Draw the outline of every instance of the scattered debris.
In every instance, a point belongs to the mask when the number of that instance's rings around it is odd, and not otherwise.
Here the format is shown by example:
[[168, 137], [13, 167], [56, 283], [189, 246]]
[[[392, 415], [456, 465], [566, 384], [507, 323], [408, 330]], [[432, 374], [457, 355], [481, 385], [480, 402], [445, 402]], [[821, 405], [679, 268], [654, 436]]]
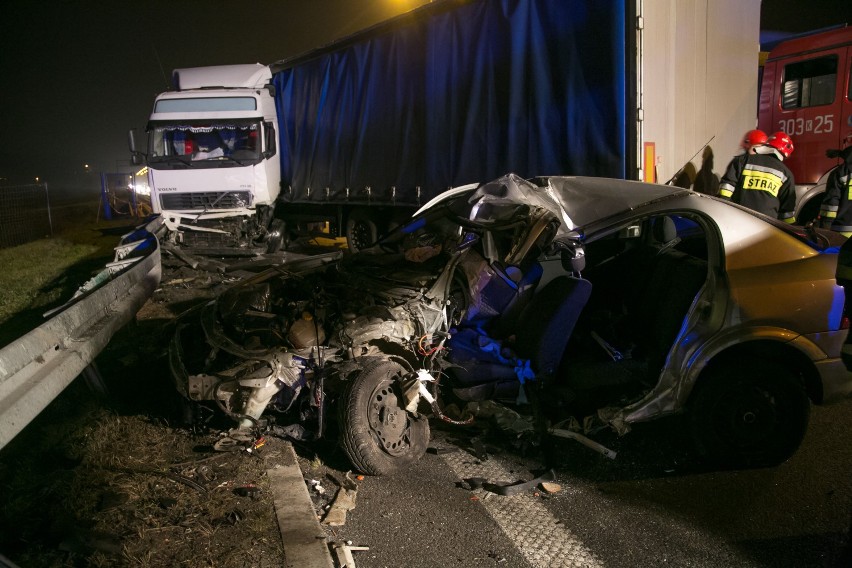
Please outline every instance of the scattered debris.
[[308, 485], [319, 495], [325, 495], [325, 488], [321, 484], [319, 480], [312, 479], [308, 481]]
[[234, 493], [242, 497], [249, 497], [254, 500], [258, 498], [261, 490], [259, 487], [253, 484], [247, 484], [242, 486], [241, 486], [234, 489]]
[[427, 447], [427, 453], [438, 455], [444, 455], [457, 452], [458, 450], [457, 448], [443, 447]]
[[555, 473], [552, 469], [531, 481], [520, 481], [516, 483], [504, 485], [495, 483], [485, 483], [482, 489], [504, 496], [511, 496], [534, 488], [543, 482], [548, 481], [553, 481], [556, 477]]
[[345, 543], [338, 543], [333, 546], [333, 549], [335, 554], [336, 568], [355, 568], [355, 562], [351, 551], [365, 551], [370, 549], [366, 546], [352, 546], [350, 541]]
[[481, 461], [486, 461], [488, 458], [488, 453], [486, 448], [482, 441], [478, 438], [473, 438], [469, 441], [471, 442], [473, 452], [476, 458]]
[[569, 430], [557, 428], [552, 428], [547, 431], [552, 435], [559, 437], [575, 440], [585, 446], [596, 451], [609, 458], [614, 460], [617, 456], [616, 452], [596, 442], [577, 432]]
[[269, 431], [270, 434], [281, 438], [288, 438], [294, 441], [312, 441], [315, 437], [313, 433], [300, 424], [292, 424], [287, 426], [272, 426]]
[[348, 489], [342, 486], [338, 491], [336, 496], [323, 520], [323, 524], [331, 526], [343, 526], [346, 522], [346, 513], [355, 508], [357, 493], [357, 489]]
[[471, 478], [467, 478], [461, 481], [458, 486], [464, 489], [471, 490], [482, 488], [485, 483], [487, 483], [487, 479], [480, 477], [473, 477]]
[[550, 486], [555, 486], [556, 492], [562, 488], [556, 483], [548, 483], [556, 479], [555, 472], [551, 469], [538, 477], [529, 481], [520, 481], [513, 483], [505, 483], [489, 482], [487, 479], [479, 477], [467, 478], [458, 484], [461, 487], [469, 490], [482, 489], [489, 492], [504, 496], [511, 496], [546, 484]]
[[224, 273], [228, 265], [222, 262], [207, 258], [202, 259], [189, 254], [183, 251], [178, 247], [169, 245], [163, 245], [163, 250], [171, 254], [185, 263], [193, 269], [198, 269], [206, 271]]
[[534, 432], [534, 427], [531, 416], [524, 416], [496, 401], [487, 400], [478, 402], [471, 402], [466, 405], [464, 412], [480, 418], [492, 418], [499, 428], [519, 435]]
[[237, 508], [229, 512], [224, 516], [219, 518], [213, 519], [212, 526], [234, 526], [245, 519], [246, 515], [243, 511]]
[[340, 487], [328, 511], [323, 520], [323, 523], [330, 526], [343, 526], [346, 521], [346, 515], [347, 511], [354, 509], [357, 495], [357, 485], [350, 476], [350, 472], [346, 472], [343, 483], [330, 473], [327, 475], [340, 485]]

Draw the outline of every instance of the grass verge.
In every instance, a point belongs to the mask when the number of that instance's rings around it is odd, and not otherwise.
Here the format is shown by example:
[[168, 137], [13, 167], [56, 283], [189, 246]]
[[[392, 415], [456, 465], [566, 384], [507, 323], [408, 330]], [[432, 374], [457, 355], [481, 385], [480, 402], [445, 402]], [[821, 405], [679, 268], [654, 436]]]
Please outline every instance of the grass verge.
[[60, 299], [58, 295], [62, 290], [62, 286], [58, 285], [64, 272], [73, 265], [97, 252], [98, 248], [91, 244], [76, 244], [63, 239], [44, 239], [15, 247], [0, 250], [0, 325], [24, 309], [45, 306]]
[[0, 249], [0, 347], [23, 335], [44, 321], [42, 315], [48, 309], [68, 300], [81, 285], [113, 259], [113, 248], [119, 243], [120, 235], [130, 230], [128, 220], [100, 222], [96, 226], [76, 227], [65, 231], [58, 237], [43, 239], [10, 248]]

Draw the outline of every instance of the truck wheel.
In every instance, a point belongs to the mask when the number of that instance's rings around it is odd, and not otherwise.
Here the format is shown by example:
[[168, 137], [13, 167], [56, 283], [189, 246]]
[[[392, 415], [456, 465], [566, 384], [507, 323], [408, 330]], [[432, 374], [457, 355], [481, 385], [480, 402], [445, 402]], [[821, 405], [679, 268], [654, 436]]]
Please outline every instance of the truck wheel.
[[775, 466], [785, 461], [795, 453], [801, 443], [808, 425], [810, 405], [804, 387], [799, 379], [781, 364], [767, 360], [750, 359], [717, 367], [701, 378], [690, 401], [690, 429], [696, 448], [705, 459], [717, 465], [745, 468]]
[[364, 210], [354, 210], [348, 217], [346, 225], [346, 232], [347, 246], [351, 252], [357, 252], [369, 247], [377, 240], [378, 234], [378, 229], [375, 221], [372, 217], [371, 212]]
[[281, 219], [273, 219], [270, 223], [268, 231], [267, 244], [267, 253], [274, 253], [279, 251], [284, 246], [287, 234], [285, 221]]
[[340, 403], [341, 444], [344, 452], [358, 470], [369, 475], [389, 475], [416, 461], [425, 453], [430, 436], [428, 420], [424, 415], [414, 416], [401, 407], [401, 399], [398, 394], [398, 379], [408, 374], [402, 366], [394, 362], [381, 361], [363, 369], [355, 379], [349, 382]]

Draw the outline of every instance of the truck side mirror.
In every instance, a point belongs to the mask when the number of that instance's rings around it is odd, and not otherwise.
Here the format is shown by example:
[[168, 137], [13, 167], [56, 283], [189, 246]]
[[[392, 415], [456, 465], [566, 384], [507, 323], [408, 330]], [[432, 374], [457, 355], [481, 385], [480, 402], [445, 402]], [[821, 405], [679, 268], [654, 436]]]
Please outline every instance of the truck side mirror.
[[143, 162], [141, 154], [137, 151], [136, 146], [136, 129], [130, 129], [128, 133], [128, 141], [129, 149], [131, 153], [131, 163], [135, 165], [141, 165]]

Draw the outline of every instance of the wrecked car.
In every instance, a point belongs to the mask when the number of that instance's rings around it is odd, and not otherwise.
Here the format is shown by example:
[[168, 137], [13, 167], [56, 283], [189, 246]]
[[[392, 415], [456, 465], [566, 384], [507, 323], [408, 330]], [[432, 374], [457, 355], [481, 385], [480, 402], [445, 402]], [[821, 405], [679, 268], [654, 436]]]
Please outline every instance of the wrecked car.
[[388, 474], [422, 456], [429, 442], [429, 415], [453, 423], [467, 423], [467, 415], [448, 415], [445, 404], [493, 400], [536, 410], [550, 422], [591, 416], [622, 434], [633, 424], [686, 411], [694, 444], [706, 458], [746, 467], [780, 464], [794, 453], [806, 432], [810, 406], [845, 399], [852, 391], [852, 382], [840, 355], [848, 332], [843, 290], [835, 280], [837, 256], [816, 234], [795, 229], [731, 203], [675, 187], [601, 178], [545, 177], [528, 180], [510, 174], [492, 182], [450, 190], [423, 207], [412, 219], [370, 248], [353, 255], [331, 253], [277, 266], [248, 279], [181, 318], [170, 350], [171, 367], [180, 392], [192, 402], [214, 401], [237, 424], [221, 442], [243, 444], [269, 417], [307, 437], [323, 436], [333, 415], [343, 450], [356, 468], [367, 474]]

